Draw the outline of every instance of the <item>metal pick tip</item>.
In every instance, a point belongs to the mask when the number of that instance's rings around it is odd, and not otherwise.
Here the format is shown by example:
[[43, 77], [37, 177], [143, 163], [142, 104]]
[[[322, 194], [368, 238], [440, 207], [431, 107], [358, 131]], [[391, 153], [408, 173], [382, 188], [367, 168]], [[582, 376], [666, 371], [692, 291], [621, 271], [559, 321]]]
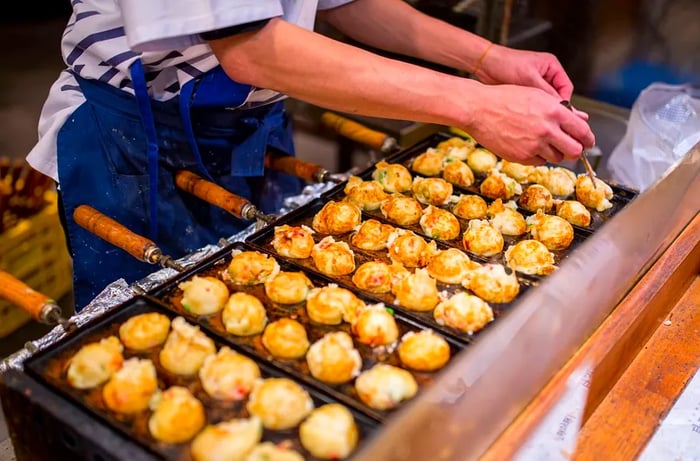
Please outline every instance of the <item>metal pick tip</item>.
[[272, 215], [265, 214], [260, 211], [256, 211], [255, 216], [256, 219], [265, 223], [266, 224], [270, 224], [276, 220], [276, 217]]

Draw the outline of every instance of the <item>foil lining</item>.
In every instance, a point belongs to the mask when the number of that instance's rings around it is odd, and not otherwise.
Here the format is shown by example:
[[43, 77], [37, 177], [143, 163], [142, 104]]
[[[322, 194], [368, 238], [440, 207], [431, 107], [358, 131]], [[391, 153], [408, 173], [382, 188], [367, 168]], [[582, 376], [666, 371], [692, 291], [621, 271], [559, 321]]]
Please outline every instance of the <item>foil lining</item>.
[[[86, 306], [81, 312], [74, 315], [70, 319], [79, 327], [96, 318], [101, 316], [115, 307], [129, 300], [138, 294], [147, 292], [163, 283], [178, 273], [174, 269], [164, 268], [150, 274], [144, 278], [130, 285], [123, 279], [119, 279], [109, 285]], [[56, 326], [44, 336], [36, 340], [27, 342], [23, 348], [3, 360], [0, 364], [0, 374], [11, 368], [22, 370], [24, 361], [33, 354], [53, 344], [65, 336], [65, 332], [61, 326]], [[186, 268], [192, 266], [219, 250], [225, 245], [236, 242], [242, 242], [260, 228], [260, 224], [256, 223], [237, 233], [219, 242], [220, 246], [208, 245], [189, 254], [176, 261]], [[334, 182], [306, 185], [301, 194], [285, 199], [283, 206], [278, 214], [283, 215], [311, 201], [324, 192], [336, 186]], [[347, 175], [340, 174], [332, 176], [343, 181]]]

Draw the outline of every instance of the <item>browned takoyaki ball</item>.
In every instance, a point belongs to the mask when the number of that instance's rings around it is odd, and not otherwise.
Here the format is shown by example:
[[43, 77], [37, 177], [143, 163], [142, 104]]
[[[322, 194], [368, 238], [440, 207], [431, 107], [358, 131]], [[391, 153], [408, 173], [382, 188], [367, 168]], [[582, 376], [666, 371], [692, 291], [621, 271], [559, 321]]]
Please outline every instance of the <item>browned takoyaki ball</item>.
[[529, 216], [527, 220], [531, 237], [541, 242], [550, 250], [562, 250], [568, 248], [573, 240], [574, 234], [572, 225], [564, 219], [558, 216], [548, 215], [538, 211], [536, 215]]
[[257, 445], [248, 455], [245, 459], [245, 461], [304, 461], [304, 457], [286, 444], [275, 444], [271, 442], [264, 442]]
[[392, 261], [397, 262], [406, 267], [424, 267], [430, 259], [437, 251], [436, 241], [426, 242], [424, 238], [404, 229], [397, 229], [389, 238], [387, 247], [389, 256]]
[[346, 242], [336, 242], [332, 236], [327, 236], [314, 246], [311, 254], [314, 264], [319, 271], [325, 274], [333, 276], [345, 275], [354, 271], [355, 267], [354, 253]]
[[299, 358], [304, 356], [309, 346], [307, 334], [304, 326], [295, 320], [287, 318], [282, 318], [267, 325], [262, 336], [262, 342], [265, 347], [273, 356], [281, 358], [290, 359]]
[[355, 388], [359, 396], [364, 403], [373, 408], [381, 410], [387, 410], [396, 407], [400, 402], [410, 399], [417, 393], [418, 387], [414, 377], [410, 372], [397, 367], [380, 363], [359, 375], [355, 382]]
[[155, 408], [148, 422], [148, 427], [151, 434], [157, 441], [173, 444], [186, 442], [195, 436], [204, 426], [206, 422], [206, 416], [202, 403], [194, 397], [186, 387], [173, 386], [162, 393], [154, 403]]
[[359, 434], [355, 421], [351, 412], [341, 404], [331, 403], [322, 406], [314, 410], [304, 422], [299, 426], [299, 436], [302, 444], [315, 458], [335, 460], [343, 459], [349, 456], [357, 445]]
[[344, 191], [348, 201], [356, 205], [362, 209], [370, 211], [378, 209], [382, 201], [386, 199], [387, 195], [380, 183], [376, 181], [364, 181], [360, 178], [356, 176], [350, 176]]
[[533, 169], [529, 177], [530, 181], [545, 186], [554, 196], [561, 197], [565, 197], [570, 195], [575, 191], [576, 176], [573, 172], [565, 168], [559, 167], [554, 167], [550, 168], [546, 166], [541, 166]]
[[361, 209], [356, 205], [347, 201], [335, 202], [337, 201], [328, 201], [323, 207], [314, 217], [312, 223], [313, 229], [323, 234], [338, 235], [352, 231], [361, 221]]
[[471, 220], [468, 225], [468, 229], [464, 232], [462, 240], [465, 249], [478, 255], [485, 256], [491, 256], [500, 253], [503, 249], [504, 241], [501, 232], [494, 227], [485, 220]]
[[488, 206], [484, 199], [477, 195], [465, 194], [460, 196], [452, 211], [457, 217], [468, 220], [475, 219], [484, 219], [486, 216]]
[[534, 184], [525, 188], [523, 192], [518, 199], [518, 205], [523, 209], [534, 212], [541, 210], [545, 212], [548, 212], [553, 208], [554, 202], [551, 192], [544, 186], [538, 184]]
[[612, 208], [612, 202], [610, 201], [613, 197], [613, 192], [611, 187], [597, 178], [595, 178], [595, 187], [587, 175], [581, 173], [576, 181], [575, 191], [577, 200], [587, 207], [593, 208], [600, 212]]
[[470, 290], [479, 297], [490, 303], [508, 303], [515, 299], [519, 292], [520, 288], [519, 282], [514, 272], [508, 273], [501, 264], [485, 264], [469, 272], [468, 276], [462, 281], [462, 285]]
[[360, 343], [372, 346], [379, 346], [391, 344], [397, 341], [399, 333], [398, 327], [392, 314], [381, 304], [368, 306], [359, 312], [355, 321], [352, 325], [352, 332]]
[[556, 215], [565, 219], [572, 224], [582, 227], [588, 227], [591, 223], [591, 215], [589, 210], [581, 203], [575, 200], [567, 200], [559, 202], [556, 206]]
[[288, 378], [270, 378], [257, 382], [248, 400], [246, 407], [249, 413], [260, 418], [265, 428], [272, 430], [282, 430], [294, 428], [314, 409], [314, 403], [307, 391], [298, 384]]
[[385, 191], [389, 193], [400, 193], [410, 190], [412, 182], [412, 176], [406, 167], [400, 164], [390, 164], [384, 161], [380, 161], [375, 166], [375, 170], [372, 174], [372, 178], [381, 184]]
[[515, 205], [511, 202], [508, 203], [513, 205], [513, 207], [503, 204], [501, 199], [497, 199], [488, 208], [487, 214], [490, 218], [489, 220], [490, 224], [504, 235], [517, 236], [524, 234], [527, 230], [527, 226], [525, 218], [519, 212], [514, 209]]
[[113, 374], [102, 390], [103, 400], [107, 408], [119, 413], [126, 414], [138, 413], [148, 408], [151, 398], [158, 389], [158, 383], [155, 367], [150, 359], [140, 359], [135, 357], [126, 360], [121, 368]]
[[379, 206], [383, 216], [387, 219], [401, 226], [409, 226], [418, 223], [423, 211], [421, 204], [415, 198], [409, 197], [399, 194], [392, 194]]
[[306, 299], [311, 288], [313, 288], [313, 284], [303, 272], [291, 272], [281, 271], [273, 278], [265, 282], [264, 286], [266, 295], [271, 301], [283, 304], [294, 304], [302, 302]]
[[490, 198], [508, 200], [518, 194], [522, 193], [522, 187], [518, 182], [502, 173], [494, 170], [483, 180], [480, 186], [480, 192], [484, 195]]
[[318, 380], [331, 384], [341, 384], [349, 381], [358, 375], [362, 367], [362, 359], [359, 352], [354, 347], [353, 341], [350, 335], [341, 331], [328, 333], [311, 345], [306, 355], [306, 360], [311, 374]]
[[452, 195], [453, 189], [452, 184], [441, 178], [426, 178], [416, 177], [413, 182], [412, 189], [413, 196], [420, 202], [423, 204], [439, 206], [447, 204]]
[[306, 226], [295, 226], [283, 225], [275, 227], [272, 244], [276, 252], [281, 256], [298, 259], [304, 259], [310, 257], [312, 249], [315, 243], [312, 235], [314, 231]]
[[192, 279], [181, 283], [177, 286], [183, 291], [181, 302], [182, 306], [186, 311], [196, 315], [209, 315], [220, 311], [230, 296], [226, 284], [217, 278], [208, 276], [202, 277], [195, 275]]
[[170, 327], [170, 320], [167, 316], [154, 312], [134, 316], [130, 318], [119, 327], [119, 336], [121, 341], [127, 348], [138, 351], [145, 350], [158, 346], [164, 343], [167, 337]]
[[387, 293], [391, 291], [392, 284], [395, 278], [395, 270], [392, 266], [401, 266], [396, 264], [390, 265], [381, 261], [369, 261], [359, 266], [353, 275], [352, 280], [355, 285], [359, 288], [374, 293]]
[[451, 352], [449, 345], [445, 339], [428, 329], [417, 332], [408, 332], [401, 338], [401, 342], [398, 348], [399, 358], [404, 365], [414, 370], [428, 372], [437, 370], [441, 368], [449, 361]]
[[433, 309], [439, 302], [439, 296], [435, 279], [430, 276], [426, 269], [416, 269], [414, 273], [405, 276], [399, 279], [392, 287], [392, 292], [395, 296], [398, 304], [408, 309], [418, 311], [428, 311]]
[[453, 240], [459, 238], [461, 229], [460, 224], [456, 217], [449, 211], [429, 205], [424, 211], [419, 223], [424, 233], [429, 237], [439, 240]]
[[[248, 460], [247, 456], [256, 446], [262, 438], [263, 428], [260, 419], [254, 416], [247, 419], [235, 419], [224, 421], [214, 425], [209, 425], [202, 430], [192, 442], [190, 449], [194, 461], [213, 461]], [[268, 461], [274, 461], [271, 457]]]
[[465, 292], [461, 292], [454, 295], [449, 299], [442, 302], [435, 308], [434, 317], [437, 323], [441, 325], [446, 325], [471, 335], [480, 330], [494, 318], [492, 309], [485, 301], [478, 297]]
[[488, 150], [482, 147], [478, 147], [470, 152], [467, 157], [467, 163], [474, 173], [481, 175], [485, 175], [495, 168], [498, 162], [498, 157]]
[[273, 257], [256, 251], [242, 251], [234, 250], [232, 259], [225, 274], [233, 283], [244, 285], [253, 285], [263, 283], [270, 279], [275, 277], [279, 271], [279, 265]]
[[164, 345], [159, 354], [159, 359], [161, 366], [172, 373], [179, 375], [193, 375], [198, 371], [208, 356], [216, 353], [216, 347], [212, 339], [200, 330], [198, 326], [192, 325], [186, 322], [184, 318], [180, 317], [176, 317], [171, 323], [171, 330]]
[[515, 270], [526, 274], [535, 275], [546, 275], [552, 273], [556, 268], [553, 255], [544, 244], [536, 240], [522, 240], [508, 248], [505, 253], [506, 262], [509, 267]]
[[453, 158], [461, 160], [466, 160], [469, 153], [475, 148], [476, 144], [475, 140], [472, 138], [453, 137], [441, 142], [436, 146], [436, 150], [440, 152], [448, 158]]
[[417, 156], [412, 163], [411, 168], [414, 172], [424, 176], [438, 176], [442, 170], [444, 157], [442, 153], [434, 149], [430, 148], [427, 151]]
[[498, 169], [503, 173], [519, 182], [519, 183], [523, 184], [528, 182], [530, 174], [532, 174], [534, 167], [528, 165], [524, 165], [516, 162], [510, 162], [506, 160], [501, 160], [498, 165]]
[[443, 179], [450, 183], [459, 187], [466, 188], [474, 184], [475, 179], [474, 174], [467, 164], [460, 160], [447, 158], [445, 161], [445, 165], [442, 174]]
[[237, 292], [231, 295], [222, 312], [222, 322], [227, 332], [239, 336], [246, 336], [258, 334], [262, 332], [267, 322], [267, 315], [264, 307], [260, 300], [256, 297], [247, 293], [241, 292]]
[[451, 284], [461, 284], [467, 275], [469, 271], [479, 267], [479, 264], [470, 260], [468, 256], [462, 251], [455, 248], [450, 248], [439, 252], [431, 258], [426, 268], [431, 276], [442, 283]]
[[225, 346], [219, 350], [217, 354], [208, 356], [199, 371], [199, 376], [202, 386], [209, 396], [215, 399], [231, 401], [245, 399], [251, 391], [255, 383], [260, 377], [260, 370], [257, 364], [251, 359]]
[[344, 320], [349, 323], [354, 319], [357, 311], [365, 307], [365, 303], [357, 297], [354, 293], [347, 289], [339, 287], [335, 284], [329, 284], [326, 286], [312, 289], [307, 299], [306, 306], [307, 313], [312, 321], [323, 324], [330, 325], [335, 325], [339, 324]]
[[370, 219], [363, 222], [351, 238], [351, 243], [356, 247], [367, 250], [373, 250], [377, 251], [386, 249], [388, 238], [395, 229], [393, 226], [382, 223], [374, 219]]

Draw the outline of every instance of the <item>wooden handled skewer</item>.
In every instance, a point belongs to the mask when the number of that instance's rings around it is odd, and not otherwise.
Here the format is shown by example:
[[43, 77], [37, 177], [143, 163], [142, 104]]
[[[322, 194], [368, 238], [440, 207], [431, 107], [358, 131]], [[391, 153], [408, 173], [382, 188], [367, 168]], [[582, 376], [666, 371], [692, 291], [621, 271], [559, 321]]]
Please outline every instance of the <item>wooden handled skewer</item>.
[[0, 297], [21, 308], [39, 322], [51, 325], [60, 324], [68, 334], [77, 327], [74, 323], [64, 317], [61, 307], [53, 300], [47, 296], [34, 290], [24, 283], [5, 271], [0, 270]]
[[163, 267], [171, 268], [180, 272], [185, 269], [171, 257], [163, 254], [159, 247], [152, 241], [133, 232], [118, 222], [87, 205], [80, 205], [74, 210], [73, 217], [76, 223], [88, 231], [117, 247], [121, 248], [139, 260], [152, 264], [158, 263]]
[[333, 113], [325, 112], [321, 117], [322, 123], [333, 130], [337, 133], [354, 141], [368, 146], [385, 154], [389, 154], [398, 151], [400, 148], [398, 141], [394, 138], [385, 133], [371, 129], [357, 122]]
[[271, 151], [266, 153], [265, 160], [265, 167], [277, 171], [292, 175], [300, 178], [308, 182], [343, 182], [338, 178], [331, 176], [330, 172], [321, 166], [313, 163], [301, 160], [292, 156]]

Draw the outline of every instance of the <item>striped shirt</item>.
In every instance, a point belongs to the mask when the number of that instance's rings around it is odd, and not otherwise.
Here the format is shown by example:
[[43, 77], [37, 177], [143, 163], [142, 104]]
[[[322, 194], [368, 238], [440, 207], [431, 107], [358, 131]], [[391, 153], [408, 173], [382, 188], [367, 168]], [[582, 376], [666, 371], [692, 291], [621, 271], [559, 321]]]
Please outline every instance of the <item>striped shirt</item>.
[[[154, 100], [165, 101], [177, 96], [182, 85], [215, 67], [218, 63], [207, 43], [199, 37], [201, 33], [280, 16], [288, 22], [312, 30], [317, 10], [337, 7], [353, 0], [72, 0], [73, 11], [62, 37], [62, 54], [67, 67], [52, 86], [39, 121], [39, 140], [27, 157], [28, 162], [36, 169], [58, 181], [56, 154], [56, 137], [69, 116], [85, 101], [74, 75], [101, 81], [133, 94], [129, 68], [136, 58], [141, 58], [150, 95]], [[270, 90], [257, 89], [249, 95], [247, 102], [263, 102], [279, 98], [279, 94]]]

